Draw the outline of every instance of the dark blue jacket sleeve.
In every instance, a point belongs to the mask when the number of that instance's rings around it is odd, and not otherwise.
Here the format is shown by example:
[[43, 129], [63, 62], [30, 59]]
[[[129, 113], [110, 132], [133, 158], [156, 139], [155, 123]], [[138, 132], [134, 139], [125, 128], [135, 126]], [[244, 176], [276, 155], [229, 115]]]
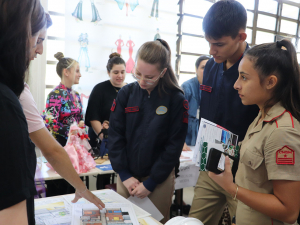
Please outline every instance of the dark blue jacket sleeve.
[[165, 181], [168, 177], [176, 165], [179, 161], [179, 157], [180, 157], [185, 140], [187, 132], [188, 124], [183, 122], [183, 115], [186, 110], [183, 106], [183, 103], [185, 99], [182, 93], [178, 92], [172, 97], [170, 109], [170, 125], [168, 129], [168, 133], [169, 137], [164, 147], [165, 151], [161, 153], [159, 157], [152, 167], [151, 171], [150, 176], [147, 180], [143, 182], [144, 186], [151, 192], [155, 189], [156, 185], [161, 183]]
[[128, 99], [129, 91], [127, 86], [124, 86], [119, 92], [116, 99], [116, 104], [110, 115], [110, 121], [108, 140], [109, 157], [111, 162], [112, 167], [115, 172], [119, 173], [121, 180], [124, 181], [131, 177], [132, 177], [128, 169], [128, 164], [126, 150], [126, 137], [125, 133], [126, 129], [126, 119], [125, 110], [127, 103]]

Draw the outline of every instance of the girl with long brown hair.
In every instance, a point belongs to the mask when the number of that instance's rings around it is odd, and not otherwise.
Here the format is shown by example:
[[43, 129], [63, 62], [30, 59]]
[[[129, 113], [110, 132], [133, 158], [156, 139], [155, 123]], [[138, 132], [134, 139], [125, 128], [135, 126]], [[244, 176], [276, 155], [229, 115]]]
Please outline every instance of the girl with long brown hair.
[[171, 53], [169, 45], [164, 40], [158, 39], [159, 40], [144, 43], [139, 49], [137, 54], [135, 67], [132, 73], [137, 82], [124, 86], [120, 91], [111, 109], [108, 146], [111, 163], [113, 168], [119, 175], [118, 177], [117, 188], [118, 193], [125, 197], [134, 196], [141, 198], [148, 196], [165, 218], [160, 222], [164, 223], [168, 220], [171, 203], [174, 190], [174, 169], [179, 161], [179, 159], [187, 131], [188, 115], [188, 103], [183, 96], [183, 92], [178, 85], [177, 80], [171, 66]]

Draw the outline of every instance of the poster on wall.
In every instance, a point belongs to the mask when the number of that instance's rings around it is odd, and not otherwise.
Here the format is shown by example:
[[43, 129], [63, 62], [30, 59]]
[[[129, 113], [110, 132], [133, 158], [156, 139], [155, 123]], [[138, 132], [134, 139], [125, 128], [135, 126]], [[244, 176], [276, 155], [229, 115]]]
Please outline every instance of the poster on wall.
[[126, 74], [125, 82], [130, 83], [135, 81], [130, 74], [134, 67], [136, 59], [136, 54], [139, 48], [143, 43], [161, 38], [167, 41], [171, 49], [172, 55], [172, 65], [174, 69], [176, 57], [177, 24], [178, 16], [177, 17], [178, 8], [177, 1], [171, 0], [70, 0], [65, 0], [65, 55], [78, 60], [82, 76], [78, 85], [73, 88], [81, 94], [84, 110], [85, 111], [90, 93], [95, 85], [109, 79], [106, 68], [110, 53], [118, 52], [124, 60], [126, 64]]

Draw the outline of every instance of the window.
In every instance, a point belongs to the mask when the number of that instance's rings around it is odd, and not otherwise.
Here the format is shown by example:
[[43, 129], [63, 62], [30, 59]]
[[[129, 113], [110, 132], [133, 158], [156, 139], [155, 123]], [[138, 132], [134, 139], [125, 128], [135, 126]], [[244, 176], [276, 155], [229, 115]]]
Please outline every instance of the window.
[[50, 15], [53, 22], [52, 26], [47, 30], [47, 45], [46, 58], [47, 62], [46, 69], [46, 77], [45, 81], [46, 85], [45, 94], [46, 99], [48, 95], [59, 83], [60, 79], [56, 72], [56, 65], [57, 61], [54, 56], [57, 52], [64, 52], [65, 48], [65, 0], [52, 0], [48, 2], [48, 10]]
[[[299, 10], [300, 6], [300, 0], [236, 0], [244, 6], [247, 11], [247, 26], [246, 30], [247, 36], [246, 42], [251, 46], [264, 43], [272, 42], [286, 38], [290, 39], [295, 46], [297, 51], [298, 61], [300, 58], [299, 30], [300, 21], [299, 23], [300, 14]], [[185, 81], [194, 77], [195, 75], [195, 61], [200, 55], [209, 55], [209, 46], [204, 37], [204, 33], [202, 29], [202, 24], [203, 18], [213, 3], [217, 2], [219, 0], [179, 0], [179, 12], [177, 49], [176, 73], [179, 77], [179, 83], [181, 84]]]

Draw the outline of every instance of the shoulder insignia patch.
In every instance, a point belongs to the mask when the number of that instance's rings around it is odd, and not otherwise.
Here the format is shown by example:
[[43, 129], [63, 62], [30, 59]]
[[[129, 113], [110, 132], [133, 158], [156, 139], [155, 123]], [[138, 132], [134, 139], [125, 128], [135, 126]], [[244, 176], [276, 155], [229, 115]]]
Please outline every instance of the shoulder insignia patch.
[[112, 113], [114, 111], [116, 106], [116, 102], [114, 98], [114, 100], [111, 108]]
[[276, 151], [276, 164], [281, 165], [294, 165], [295, 163], [295, 151], [287, 146], [285, 146], [280, 149]]
[[186, 100], [184, 100], [183, 103], [184, 108], [187, 110], [189, 110], [189, 102]]

